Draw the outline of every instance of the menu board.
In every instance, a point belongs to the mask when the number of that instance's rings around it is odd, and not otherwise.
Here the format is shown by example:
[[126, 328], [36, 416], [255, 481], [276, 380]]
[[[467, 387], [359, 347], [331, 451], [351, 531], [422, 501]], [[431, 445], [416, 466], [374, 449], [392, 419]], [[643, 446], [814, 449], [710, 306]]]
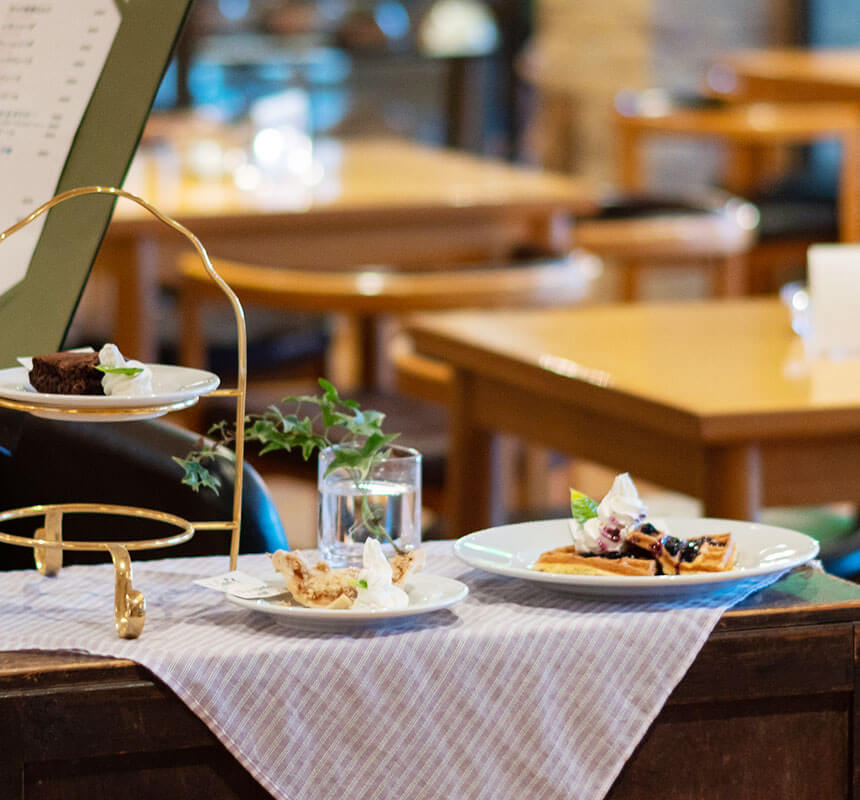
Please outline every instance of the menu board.
[[[0, 171], [6, 191], [0, 193], [0, 229], [4, 229], [32, 211], [37, 202], [53, 195], [73, 141], [119, 26], [120, 11], [104, 0], [76, 0], [72, 2], [0, 2]], [[41, 219], [10, 239], [0, 254], [0, 295], [25, 277], [43, 225]]]
[[[121, 186], [191, 0], [0, 0], [0, 231], [8, 227], [63, 190], [91, 184]], [[0, 243], [0, 368], [14, 364], [17, 356], [58, 349], [70, 322], [112, 211], [114, 198], [94, 195], [71, 199]]]

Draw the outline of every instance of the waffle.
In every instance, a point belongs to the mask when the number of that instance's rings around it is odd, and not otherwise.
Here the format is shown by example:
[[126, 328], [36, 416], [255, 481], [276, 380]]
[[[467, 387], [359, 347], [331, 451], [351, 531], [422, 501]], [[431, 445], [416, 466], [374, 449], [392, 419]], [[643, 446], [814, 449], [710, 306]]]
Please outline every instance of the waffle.
[[533, 565], [534, 570], [560, 574], [613, 575], [644, 576], [662, 574], [667, 575], [725, 571], [733, 569], [737, 556], [736, 539], [730, 533], [709, 535], [685, 540], [663, 534], [649, 524], [642, 530], [631, 532], [626, 539], [624, 552], [603, 555], [578, 553], [573, 545], [558, 548], [542, 553]]
[[679, 573], [713, 572], [724, 571], [732, 569], [737, 557], [737, 543], [731, 533], [704, 536], [696, 539], [687, 540], [686, 546], [682, 552], [678, 567]]
[[657, 564], [653, 559], [622, 555], [597, 555], [579, 554], [572, 545], [541, 553], [532, 568], [539, 571], [560, 574], [611, 575], [645, 576], [657, 574]]
[[[654, 559], [659, 566], [658, 572], [665, 574], [677, 574], [681, 551], [681, 541], [664, 535], [652, 527], [651, 528], [656, 535], [639, 530], [629, 533], [625, 544], [641, 557]], [[679, 547], [673, 547], [670, 540], [678, 543]], [[637, 551], [642, 551], [640, 555]]]

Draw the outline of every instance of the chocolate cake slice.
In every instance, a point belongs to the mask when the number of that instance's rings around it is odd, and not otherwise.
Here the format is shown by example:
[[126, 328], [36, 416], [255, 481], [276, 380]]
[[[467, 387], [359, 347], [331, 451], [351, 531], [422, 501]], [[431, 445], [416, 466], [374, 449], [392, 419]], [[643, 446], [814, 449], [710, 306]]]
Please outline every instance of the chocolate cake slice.
[[94, 368], [99, 362], [99, 355], [95, 352], [61, 352], [32, 357], [32, 368], [29, 374], [29, 382], [37, 392], [56, 394], [85, 395], [103, 395], [102, 382], [103, 373]]

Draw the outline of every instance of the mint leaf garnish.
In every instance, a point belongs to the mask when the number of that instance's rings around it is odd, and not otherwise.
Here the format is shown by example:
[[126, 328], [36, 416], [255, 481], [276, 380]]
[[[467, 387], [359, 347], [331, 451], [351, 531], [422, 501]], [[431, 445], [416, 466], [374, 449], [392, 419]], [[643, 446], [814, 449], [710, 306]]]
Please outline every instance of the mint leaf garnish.
[[583, 525], [587, 520], [598, 516], [598, 505], [594, 500], [578, 490], [570, 489], [570, 495], [571, 515], [576, 522]]
[[143, 367], [109, 367], [100, 365], [96, 365], [94, 368], [106, 374], [117, 374], [132, 377], [139, 375], [143, 371]]
[[350, 580], [349, 583], [359, 588], [366, 589], [368, 588], [368, 584], [367, 580], [363, 579], [359, 579], [357, 580]]

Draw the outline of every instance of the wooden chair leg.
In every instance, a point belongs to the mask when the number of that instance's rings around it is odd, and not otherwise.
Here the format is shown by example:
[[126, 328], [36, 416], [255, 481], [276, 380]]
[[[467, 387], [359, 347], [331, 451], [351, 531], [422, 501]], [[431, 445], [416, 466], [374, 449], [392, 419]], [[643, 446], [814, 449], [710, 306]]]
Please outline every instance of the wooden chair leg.
[[[179, 283], [178, 308], [180, 324], [179, 351], [180, 363], [184, 366], [202, 369], [207, 367], [206, 349], [203, 328], [203, 313], [205, 304], [197, 285], [183, 280]], [[203, 399], [192, 407], [181, 412], [175, 419], [181, 424], [193, 430], [198, 430], [202, 426], [204, 417], [200, 402], [207, 402]]]
[[640, 273], [641, 267], [631, 260], [620, 260], [617, 262], [618, 270], [618, 291], [619, 299], [624, 302], [632, 302], [636, 300], [639, 294]]
[[737, 297], [745, 295], [748, 290], [747, 262], [744, 255], [730, 255], [721, 259], [716, 268], [711, 271], [712, 277], [712, 295], [718, 297]]

